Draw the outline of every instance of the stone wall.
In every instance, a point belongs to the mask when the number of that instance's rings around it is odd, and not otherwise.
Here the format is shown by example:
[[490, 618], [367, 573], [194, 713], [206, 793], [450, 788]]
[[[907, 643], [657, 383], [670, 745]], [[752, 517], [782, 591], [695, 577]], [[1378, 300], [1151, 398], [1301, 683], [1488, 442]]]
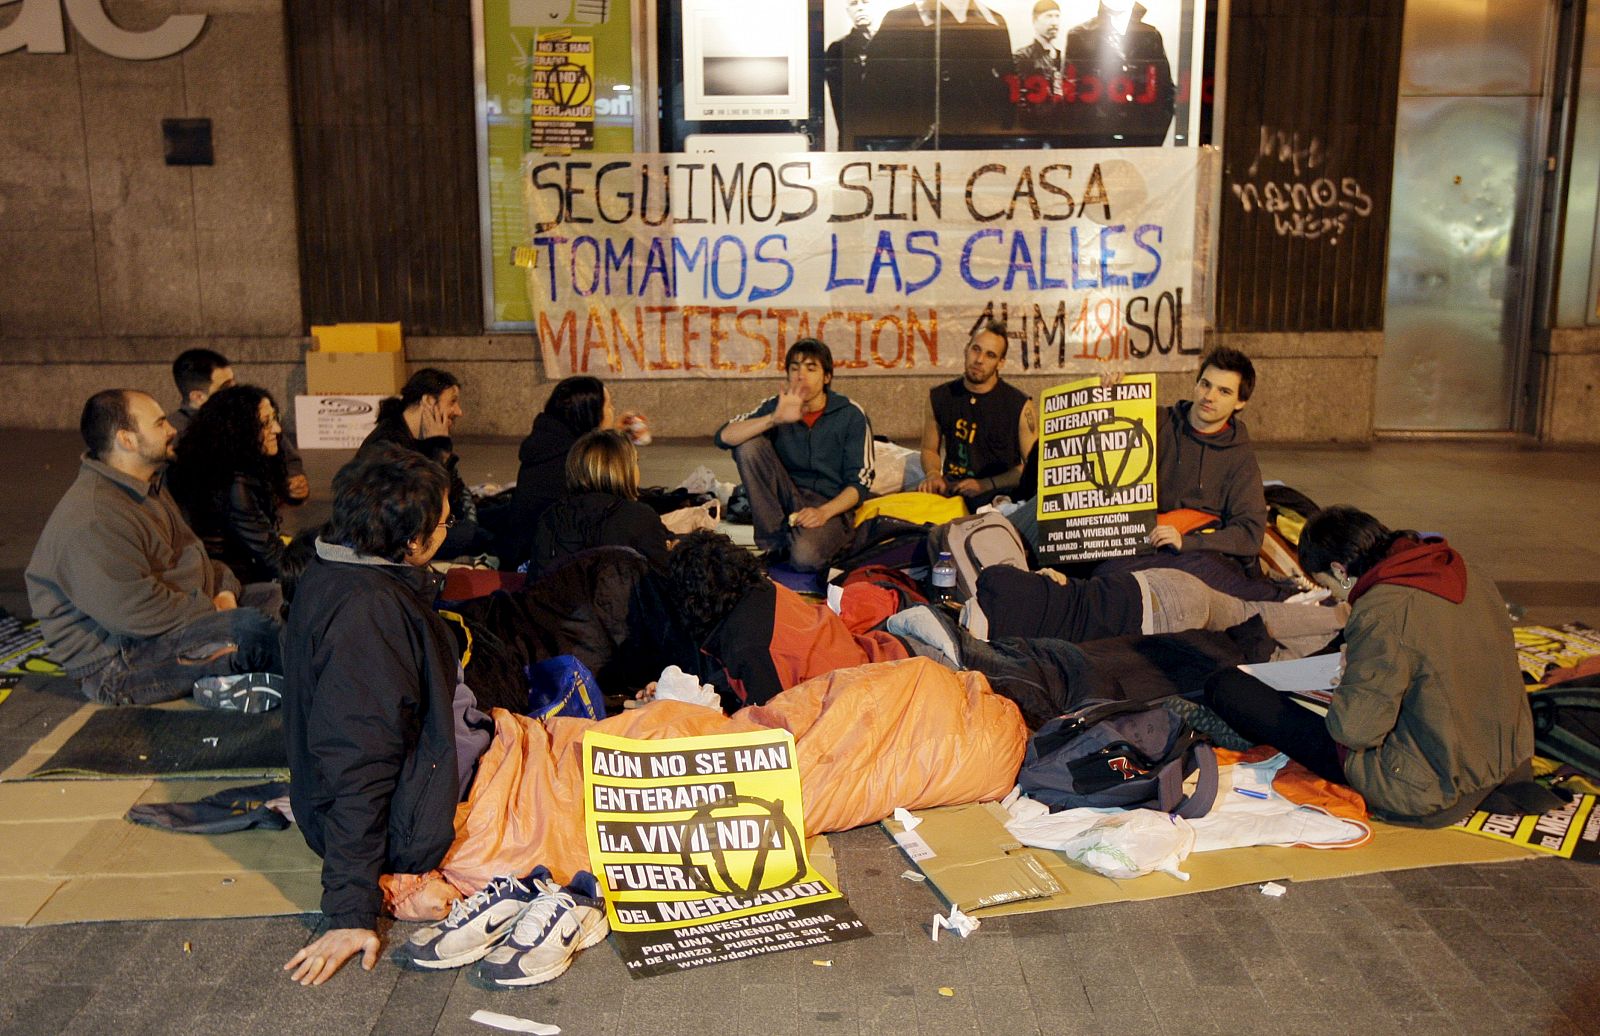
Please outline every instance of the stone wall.
[[1540, 440], [1548, 444], [1581, 445], [1600, 443], [1600, 328], [1552, 329], [1548, 345], [1534, 353], [1541, 393], [1541, 406], [1538, 424]]
[[[303, 388], [303, 333], [283, 0], [105, 0], [108, 13], [126, 30], [152, 29], [174, 12], [205, 12], [209, 22], [194, 44], [177, 56], [153, 61], [126, 61], [96, 52], [68, 27], [68, 53], [0, 55], [0, 247], [6, 284], [0, 294], [0, 377], [10, 390], [2, 423], [8, 427], [74, 428], [83, 398], [111, 384], [143, 388], [169, 404], [176, 401], [167, 369], [176, 353], [194, 346], [214, 347], [234, 360], [242, 378], [269, 388], [285, 403]], [[1261, 385], [1246, 414], [1254, 437], [1264, 441], [1362, 444], [1373, 439], [1373, 385], [1382, 332], [1214, 334], [1257, 358]], [[531, 334], [408, 339], [409, 363], [450, 367], [467, 382], [465, 434], [522, 435], [547, 393]], [[1535, 357], [1543, 391], [1540, 438], [1547, 443], [1600, 443], [1600, 330], [1556, 330]], [[618, 383], [614, 389], [620, 408], [642, 410], [661, 438], [702, 436], [773, 389], [774, 382], [679, 380]], [[845, 374], [838, 387], [867, 407], [877, 431], [905, 441], [918, 437], [932, 377], [853, 377]], [[205, 117], [213, 121], [214, 166], [172, 167], [164, 164], [161, 119]], [[1187, 395], [1192, 371], [1162, 375], [1160, 397], [1169, 401]], [[1034, 392], [1057, 379], [1011, 372], [1018, 385]]]
[[[282, 3], [277, 0], [206, 0], [184, 4], [146, 0], [110, 3], [106, 9], [119, 25], [131, 31], [154, 28], [179, 9], [209, 14], [199, 39], [176, 57], [137, 62], [102, 55], [68, 27], [67, 54], [11, 53], [0, 58], [0, 237], [8, 284], [0, 296], [0, 331], [6, 364], [123, 361], [142, 353], [139, 338], [297, 336], [301, 317]], [[191, 168], [164, 164], [163, 118], [211, 118], [216, 164]], [[61, 342], [63, 351], [27, 349], [26, 342]], [[53, 371], [35, 372], [44, 385], [56, 384]], [[84, 341], [103, 343], [98, 350], [83, 351]], [[39, 424], [25, 414], [12, 420]]]

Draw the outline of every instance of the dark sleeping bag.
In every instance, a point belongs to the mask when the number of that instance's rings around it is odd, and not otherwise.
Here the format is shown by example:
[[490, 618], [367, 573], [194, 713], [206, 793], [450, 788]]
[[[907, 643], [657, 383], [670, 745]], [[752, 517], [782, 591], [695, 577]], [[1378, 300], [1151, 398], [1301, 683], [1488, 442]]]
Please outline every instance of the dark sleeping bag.
[[[570, 653], [588, 668], [608, 694], [637, 689], [657, 677], [666, 664], [686, 660], [682, 647], [675, 647], [675, 621], [664, 603], [645, 557], [625, 547], [602, 547], [577, 554], [519, 592], [497, 592], [453, 607], [473, 629], [487, 631], [490, 640], [503, 647], [507, 661], [491, 667], [503, 673], [512, 665], [520, 674], [526, 665]], [[469, 666], [468, 684], [477, 691]]]
[[1018, 705], [1030, 730], [1091, 700], [1151, 701], [1175, 695], [1198, 699], [1208, 677], [1217, 671], [1242, 664], [1268, 661], [1276, 646], [1260, 617], [1254, 617], [1224, 632], [1194, 630], [1171, 634], [1125, 636], [1074, 643], [1048, 638], [998, 638], [986, 644], [961, 632], [958, 640], [964, 666], [983, 673], [996, 691]]

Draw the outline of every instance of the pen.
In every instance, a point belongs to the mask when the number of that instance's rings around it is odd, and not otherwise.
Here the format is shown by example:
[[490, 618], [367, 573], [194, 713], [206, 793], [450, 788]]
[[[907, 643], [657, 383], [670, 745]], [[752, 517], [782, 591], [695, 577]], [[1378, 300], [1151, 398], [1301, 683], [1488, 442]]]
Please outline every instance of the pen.
[[1235, 787], [1233, 790], [1239, 794], [1248, 797], [1261, 800], [1265, 800], [1269, 798], [1268, 794], [1260, 791], [1250, 790]]

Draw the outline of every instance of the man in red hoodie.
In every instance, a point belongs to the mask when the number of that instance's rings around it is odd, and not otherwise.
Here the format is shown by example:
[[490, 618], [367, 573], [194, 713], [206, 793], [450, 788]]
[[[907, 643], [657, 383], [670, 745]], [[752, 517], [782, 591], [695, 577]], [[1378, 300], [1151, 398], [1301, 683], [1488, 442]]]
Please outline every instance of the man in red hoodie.
[[1361, 792], [1375, 816], [1432, 828], [1453, 824], [1480, 807], [1499, 812], [1542, 812], [1555, 804], [1529, 787], [1533, 726], [1505, 604], [1490, 578], [1472, 571], [1444, 539], [1389, 530], [1371, 516], [1348, 506], [1322, 510], [1305, 525], [1299, 545], [1302, 566], [1337, 599], [1349, 601], [1344, 665], [1325, 720], [1289, 701], [1285, 695], [1236, 670], [1217, 676], [1207, 686], [1208, 704], [1246, 739], [1275, 746], [1326, 779], [1347, 784]]

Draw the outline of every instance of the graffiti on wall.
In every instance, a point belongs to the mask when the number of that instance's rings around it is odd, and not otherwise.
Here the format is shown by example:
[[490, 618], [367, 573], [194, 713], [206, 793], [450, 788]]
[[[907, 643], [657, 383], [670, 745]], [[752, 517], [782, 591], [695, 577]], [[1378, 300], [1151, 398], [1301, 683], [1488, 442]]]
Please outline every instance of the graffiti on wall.
[[1256, 152], [1243, 181], [1231, 183], [1231, 192], [1246, 214], [1261, 211], [1271, 216], [1277, 236], [1324, 241], [1335, 247], [1350, 228], [1373, 212], [1372, 200], [1355, 177], [1339, 176], [1329, 168], [1329, 157], [1319, 137], [1261, 125]]

